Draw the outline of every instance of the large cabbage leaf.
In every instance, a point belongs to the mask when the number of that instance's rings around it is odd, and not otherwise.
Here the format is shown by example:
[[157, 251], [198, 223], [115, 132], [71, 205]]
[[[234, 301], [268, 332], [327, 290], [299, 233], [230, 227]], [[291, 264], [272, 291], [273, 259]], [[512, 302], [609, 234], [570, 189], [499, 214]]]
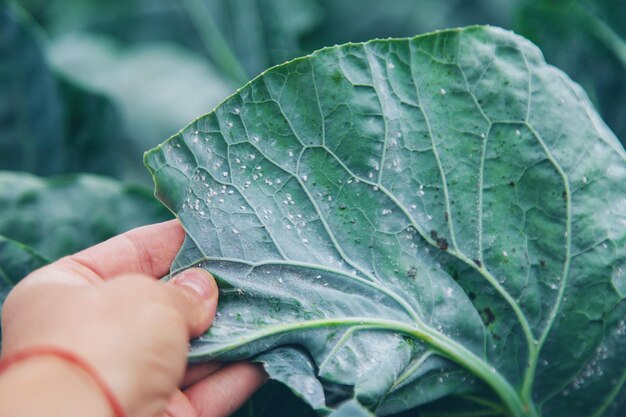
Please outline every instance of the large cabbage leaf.
[[594, 111], [583, 91], [560, 71], [546, 64], [538, 48], [510, 32], [488, 27], [468, 27], [406, 39], [384, 40], [328, 48], [266, 71], [205, 116], [199, 118], [144, 158], [156, 182], [156, 195], [181, 219], [188, 236], [172, 268], [173, 272], [198, 264], [212, 272], [219, 280], [221, 296], [218, 316], [212, 328], [191, 345], [191, 360], [254, 358], [265, 363], [270, 375], [290, 387], [322, 414], [353, 398], [379, 415], [393, 414], [454, 396], [438, 404], [442, 409], [463, 400], [484, 408], [482, 414], [598, 416], [620, 415], [625, 406], [626, 344], [626, 152]]

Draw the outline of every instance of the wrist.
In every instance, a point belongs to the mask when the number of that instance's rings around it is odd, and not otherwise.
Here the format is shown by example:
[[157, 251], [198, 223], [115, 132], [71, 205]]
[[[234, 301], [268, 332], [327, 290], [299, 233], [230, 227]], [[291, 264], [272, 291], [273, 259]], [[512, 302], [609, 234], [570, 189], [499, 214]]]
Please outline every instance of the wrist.
[[45, 417], [75, 417], [88, 415], [95, 417], [112, 417], [113, 413], [109, 404], [98, 385], [88, 373], [78, 365], [54, 356], [33, 356], [14, 364], [0, 373], [0, 414], [15, 417], [29, 417], [35, 415]]

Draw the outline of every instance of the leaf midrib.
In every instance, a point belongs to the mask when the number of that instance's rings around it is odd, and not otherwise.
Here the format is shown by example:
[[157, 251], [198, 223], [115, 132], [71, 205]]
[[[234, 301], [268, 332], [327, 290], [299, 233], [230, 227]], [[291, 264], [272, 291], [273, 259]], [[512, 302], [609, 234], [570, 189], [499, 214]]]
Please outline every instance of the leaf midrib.
[[204, 350], [198, 354], [190, 353], [189, 359], [200, 359], [208, 355], [215, 357], [256, 341], [279, 334], [321, 328], [355, 326], [360, 330], [384, 330], [402, 334], [425, 343], [445, 357], [457, 363], [487, 383], [499, 396], [507, 406], [514, 416], [519, 417], [526, 415], [525, 408], [517, 392], [503, 376], [494, 368], [479, 357], [460, 344], [427, 326], [421, 325], [409, 325], [395, 320], [379, 319], [373, 319], [369, 317], [339, 317], [302, 321], [294, 323], [266, 326], [254, 333], [229, 344], [222, 344], [218, 349]]

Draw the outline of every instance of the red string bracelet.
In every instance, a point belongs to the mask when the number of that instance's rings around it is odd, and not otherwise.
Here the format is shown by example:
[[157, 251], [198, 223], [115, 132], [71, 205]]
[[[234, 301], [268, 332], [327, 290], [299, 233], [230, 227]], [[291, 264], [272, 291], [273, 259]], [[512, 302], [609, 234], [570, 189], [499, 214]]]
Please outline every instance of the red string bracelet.
[[61, 359], [78, 367], [88, 374], [100, 389], [104, 395], [112, 410], [115, 417], [125, 417], [124, 411], [121, 405], [108, 385], [96, 370], [87, 362], [77, 355], [61, 348], [53, 347], [33, 347], [18, 352], [0, 360], [0, 373], [4, 371], [13, 365], [24, 360], [34, 357], [45, 356], [52, 356]]

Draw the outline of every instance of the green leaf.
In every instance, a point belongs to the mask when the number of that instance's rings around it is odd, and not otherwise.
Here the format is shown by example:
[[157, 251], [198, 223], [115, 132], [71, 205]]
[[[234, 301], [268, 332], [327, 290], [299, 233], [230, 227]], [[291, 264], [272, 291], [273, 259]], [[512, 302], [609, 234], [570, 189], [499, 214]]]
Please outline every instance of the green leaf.
[[305, 403], [284, 385], [273, 381], [269, 381], [246, 402], [232, 417], [314, 417], [317, 415], [310, 406]]
[[[505, 408], [513, 416], [617, 416], [625, 403], [626, 366], [622, 353], [626, 347], [626, 152], [593, 110], [584, 92], [560, 71], [546, 64], [539, 50], [527, 40], [497, 28], [471, 27], [414, 37], [332, 47], [268, 70], [221, 104], [214, 112], [200, 118], [145, 156], [155, 181], [157, 195], [180, 219], [189, 235], [173, 265], [173, 272], [198, 264], [215, 274], [221, 287], [219, 314], [212, 328], [191, 345], [191, 361], [246, 359], [280, 346], [308, 352], [330, 408], [353, 397], [378, 415], [394, 414], [451, 395], [470, 397]], [[297, 383], [286, 382], [307, 400]]]
[[356, 401], [349, 401], [338, 408], [330, 417], [375, 417], [371, 413]]
[[[62, 169], [59, 173], [75, 173], [80, 172], [111, 176], [119, 178], [130, 178], [134, 175], [129, 165], [137, 160], [129, 155], [133, 153], [137, 154], [137, 149], [133, 149], [133, 144], [129, 142], [119, 112], [107, 97], [89, 90], [61, 76], [57, 76], [58, 87], [62, 98], [64, 134], [64, 143], [62, 148], [56, 150], [60, 155]], [[120, 155], [119, 149], [123, 147], [129, 152]]]
[[101, 174], [121, 175], [123, 157], [119, 156], [118, 150], [124, 143], [119, 115], [108, 100], [102, 96], [89, 92], [82, 87], [53, 73], [44, 56], [43, 48], [45, 43], [37, 28], [23, 11], [0, 4], [0, 61], [6, 64], [0, 68], [0, 169], [23, 170], [43, 175], [82, 171]]
[[243, 82], [271, 65], [278, 64], [301, 54], [299, 38], [312, 30], [322, 18], [321, 10], [314, 0], [110, 0], [104, 8], [98, 0], [60, 0], [53, 2], [42, 2], [38, 0], [23, 0], [24, 5], [55, 39], [72, 32], [83, 31], [105, 35], [136, 46], [148, 43], [176, 43], [209, 59], [227, 81]]
[[[522, 34], [538, 44], [545, 54], [547, 60], [562, 68], [588, 92], [603, 118], [621, 140], [622, 144], [626, 143], [626, 121], [621, 110], [626, 106], [626, 28], [624, 24], [626, 20], [626, 8], [621, 0], [600, 0], [591, 2], [576, 0], [541, 0], [529, 1], [519, 10], [515, 27]], [[593, 70], [588, 66], [593, 61]]]
[[305, 401], [315, 409], [326, 410], [324, 391], [322, 385], [316, 377], [315, 372], [315, 366], [304, 352], [291, 347], [280, 347], [262, 354], [255, 358], [255, 362], [260, 362], [264, 364], [264, 368], [270, 378], [292, 388], [298, 396], [302, 396]]
[[28, 28], [25, 17], [2, 2], [0, 6], [0, 60], [3, 64], [0, 68], [0, 166], [4, 169], [20, 169], [45, 174], [58, 172], [60, 168], [59, 159], [54, 157], [58, 149], [62, 148], [63, 138], [62, 111], [59, 105], [61, 100], [56, 81], [46, 65], [44, 57], [34, 35]]
[[0, 309], [9, 291], [24, 277], [34, 270], [43, 266], [50, 261], [45, 258], [29, 247], [20, 243], [0, 235]]
[[211, 109], [228, 94], [228, 86], [200, 56], [171, 44], [157, 43], [133, 47], [124, 47], [107, 36], [77, 33], [62, 38], [54, 42], [49, 50], [52, 65], [64, 76], [110, 98], [121, 110], [125, 117], [129, 134], [138, 150], [154, 146], [158, 138], [173, 134], [188, 120]]
[[410, 36], [416, 33], [423, 33], [447, 28], [479, 23], [510, 27], [513, 13], [519, 3], [524, 3], [528, 0], [495, 1], [491, 0], [394, 0], [392, 8], [388, 3], [375, 0], [317, 0], [323, 10], [325, 18], [315, 30], [303, 39], [303, 44], [311, 50], [325, 46], [342, 43], [364, 41], [377, 38], [400, 37]]
[[[24, 277], [34, 270], [48, 263], [48, 260], [37, 253], [32, 249], [18, 242], [8, 239], [4, 236], [0, 236], [0, 311], [7, 296], [11, 289]], [[2, 339], [1, 328], [0, 330], [0, 346]]]
[[[183, 0], [182, 3], [199, 36], [203, 41], [209, 54], [231, 78], [238, 81], [247, 74], [253, 77], [271, 65], [279, 64], [298, 55], [301, 51], [299, 38], [313, 29], [321, 19], [321, 10], [313, 0]], [[228, 49], [238, 58], [233, 58], [241, 63], [241, 69], [229, 71], [229, 66], [221, 63], [225, 59], [216, 59], [220, 49]], [[219, 37], [223, 38], [224, 45], [216, 45], [214, 40]]]
[[43, 179], [27, 174], [0, 171], [0, 234], [28, 245], [50, 259], [54, 259], [73, 253], [138, 226], [168, 220], [172, 215], [154, 200], [148, 191], [141, 187], [124, 185], [116, 181], [96, 176], [84, 175], [58, 177]]

